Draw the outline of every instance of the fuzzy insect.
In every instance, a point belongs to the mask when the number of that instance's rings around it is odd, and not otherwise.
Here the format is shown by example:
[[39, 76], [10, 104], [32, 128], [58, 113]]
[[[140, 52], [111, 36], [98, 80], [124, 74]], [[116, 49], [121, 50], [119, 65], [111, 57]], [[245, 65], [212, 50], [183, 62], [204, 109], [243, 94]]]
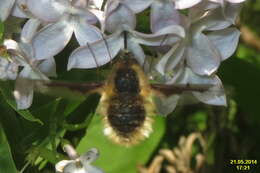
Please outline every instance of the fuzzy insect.
[[49, 88], [67, 88], [72, 91], [80, 92], [82, 94], [99, 93], [101, 96], [99, 104], [96, 112], [103, 116], [104, 128], [104, 134], [116, 143], [126, 146], [135, 145], [149, 136], [153, 130], [152, 128], [153, 118], [158, 113], [154, 99], [156, 97], [166, 97], [175, 94], [179, 94], [185, 91], [194, 91], [203, 92], [208, 90], [210, 86], [209, 85], [201, 86], [191, 86], [187, 85], [183, 86], [174, 85], [150, 84], [148, 79], [141, 67], [129, 52], [124, 52], [123, 57], [119, 61], [115, 63], [107, 79], [104, 83], [82, 83], [78, 84], [72, 83], [67, 83], [51, 81], [43, 84]]

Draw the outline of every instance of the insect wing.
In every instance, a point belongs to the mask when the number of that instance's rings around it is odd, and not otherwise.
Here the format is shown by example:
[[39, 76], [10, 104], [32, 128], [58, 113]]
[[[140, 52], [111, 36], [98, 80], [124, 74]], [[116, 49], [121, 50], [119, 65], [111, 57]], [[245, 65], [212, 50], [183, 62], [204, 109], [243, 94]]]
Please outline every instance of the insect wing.
[[96, 82], [84, 83], [74, 83], [68, 82], [54, 81], [50, 81], [36, 80], [35, 83], [35, 88], [38, 92], [54, 96], [58, 96], [62, 97], [75, 99], [79, 100], [85, 98], [86, 95], [93, 93], [101, 93], [103, 89], [103, 83]]
[[210, 84], [178, 84], [172, 85], [156, 84], [152, 84], [151, 87], [153, 91], [154, 95], [154, 102], [156, 106], [159, 113], [163, 115], [166, 115], [172, 112], [178, 104], [193, 104], [198, 103], [198, 100], [207, 104], [218, 105], [224, 105], [219, 103], [223, 103], [223, 100], [225, 100], [225, 94], [224, 89], [222, 86], [218, 86]]
[[151, 84], [152, 89], [158, 92], [159, 92], [165, 96], [169, 96], [175, 94], [182, 94], [184, 92], [198, 92], [202, 93], [209, 90], [209, 89], [214, 86], [210, 84], [177, 84], [173, 85], [157, 84]]

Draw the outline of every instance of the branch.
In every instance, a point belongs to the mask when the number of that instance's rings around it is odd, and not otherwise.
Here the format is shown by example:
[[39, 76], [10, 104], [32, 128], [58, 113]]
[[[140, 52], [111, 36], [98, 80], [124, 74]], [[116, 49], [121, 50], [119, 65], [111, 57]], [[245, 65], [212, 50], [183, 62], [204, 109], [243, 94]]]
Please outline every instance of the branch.
[[256, 48], [254, 49], [260, 50], [260, 37], [259, 37], [254, 33], [246, 26], [242, 25], [240, 25], [241, 37], [244, 42], [250, 46]]

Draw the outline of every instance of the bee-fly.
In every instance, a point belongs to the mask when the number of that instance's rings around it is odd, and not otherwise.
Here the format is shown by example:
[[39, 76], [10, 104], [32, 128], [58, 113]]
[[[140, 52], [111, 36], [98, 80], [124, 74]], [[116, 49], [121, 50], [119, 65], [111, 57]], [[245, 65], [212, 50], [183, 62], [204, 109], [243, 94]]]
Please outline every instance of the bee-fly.
[[103, 116], [104, 128], [104, 134], [116, 143], [126, 146], [133, 145], [148, 137], [152, 131], [153, 116], [155, 116], [157, 112], [156, 106], [154, 100], [155, 96], [164, 97], [174, 94], [178, 94], [184, 91], [197, 91], [202, 92], [208, 90], [209, 86], [208, 85], [202, 86], [191, 86], [189, 85], [183, 86], [156, 84], [150, 84], [148, 79], [141, 67], [133, 57], [133, 55], [129, 52], [123, 52], [123, 58], [119, 59], [119, 61], [115, 63], [107, 80], [103, 83], [84, 83], [78, 84], [57, 82], [53, 81], [45, 83], [44, 85], [50, 87], [64, 87], [74, 91], [81, 92], [81, 94], [87, 94], [95, 92], [101, 95], [100, 101], [97, 109], [97, 113]]
[[151, 88], [145, 75], [141, 68], [135, 60], [131, 57], [130, 53], [126, 53], [127, 58], [125, 58], [115, 64], [114, 68], [104, 86], [104, 91], [102, 94], [98, 111], [101, 115], [105, 115], [103, 119], [105, 124], [104, 133], [106, 135], [114, 141], [119, 144], [128, 145], [135, 144], [149, 135], [152, 131], [152, 116], [155, 115], [155, 107], [151, 97], [150, 96], [150, 92]]

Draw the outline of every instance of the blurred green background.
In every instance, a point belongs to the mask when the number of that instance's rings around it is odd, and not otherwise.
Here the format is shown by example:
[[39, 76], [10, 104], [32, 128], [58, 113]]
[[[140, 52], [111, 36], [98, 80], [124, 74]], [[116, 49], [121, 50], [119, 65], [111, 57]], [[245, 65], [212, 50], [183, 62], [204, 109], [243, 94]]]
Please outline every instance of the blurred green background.
[[[236, 53], [230, 58], [222, 63], [218, 73], [227, 91], [228, 107], [218, 107], [202, 104], [178, 106], [174, 112], [165, 118], [157, 116], [154, 126], [154, 132], [150, 138], [136, 147], [126, 148], [113, 144], [102, 135], [102, 123], [99, 116], [93, 116], [99, 99], [99, 95], [91, 95], [85, 99], [72, 100], [51, 97], [36, 93], [31, 109], [24, 111], [17, 111], [11, 93], [13, 86], [12, 82], [0, 82], [0, 173], [17, 173], [24, 170], [24, 173], [49, 173], [54, 172], [54, 164], [65, 157], [65, 153], [61, 150], [61, 145], [69, 141], [82, 154], [92, 147], [98, 148], [100, 152], [100, 157], [94, 164], [109, 173], [137, 173], [137, 165], [147, 167], [158, 154], [160, 149], [172, 149], [176, 147], [181, 136], [187, 136], [194, 132], [200, 132], [207, 143], [203, 168], [200, 172], [223, 173], [239, 172], [234, 165], [229, 164], [231, 159], [257, 160], [259, 163], [255, 165], [250, 165], [250, 173], [259, 172], [260, 152], [259, 146], [260, 140], [260, 29], [260, 0], [248, 0], [244, 5], [241, 13], [238, 27], [242, 30], [242, 36]], [[94, 70], [73, 70], [66, 73], [66, 58], [77, 45], [73, 43], [56, 57], [58, 75], [58, 79], [72, 82], [104, 80], [107, 71], [111, 68], [109, 64], [98, 72]], [[138, 29], [145, 31], [149, 28], [146, 11], [138, 16], [142, 24]], [[8, 24], [0, 23], [0, 38]], [[170, 163], [166, 161], [161, 164], [161, 172], [167, 172], [165, 166]], [[196, 148], [192, 148], [194, 156], [197, 152]], [[191, 160], [192, 165], [195, 160]]]

